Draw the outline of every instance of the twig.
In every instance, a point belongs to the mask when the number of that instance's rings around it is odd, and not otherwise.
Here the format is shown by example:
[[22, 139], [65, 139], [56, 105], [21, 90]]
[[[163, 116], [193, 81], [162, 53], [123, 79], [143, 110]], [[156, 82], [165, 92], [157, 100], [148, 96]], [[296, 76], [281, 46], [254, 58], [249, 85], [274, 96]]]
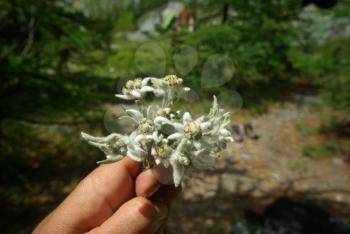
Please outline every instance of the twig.
[[20, 58], [21, 56], [21, 60], [23, 60], [25, 56], [26, 56], [30, 49], [32, 45], [34, 40], [35, 22], [35, 18], [32, 16], [30, 19], [28, 27], [29, 32], [27, 42], [24, 48], [21, 53]]
[[24, 122], [31, 124], [48, 125], [59, 125], [74, 126], [80, 124], [85, 124], [88, 122], [84, 121], [60, 121], [44, 120], [34, 119], [23, 117], [17, 116], [11, 115], [13, 116], [6, 116], [3, 118], [7, 118]]

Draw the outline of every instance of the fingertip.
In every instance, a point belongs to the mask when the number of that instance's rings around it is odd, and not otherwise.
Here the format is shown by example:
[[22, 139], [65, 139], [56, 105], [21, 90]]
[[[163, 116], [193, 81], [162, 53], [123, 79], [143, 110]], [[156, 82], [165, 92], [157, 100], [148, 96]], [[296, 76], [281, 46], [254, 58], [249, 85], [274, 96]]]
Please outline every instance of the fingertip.
[[165, 167], [161, 164], [158, 165], [152, 168], [152, 172], [154, 176], [159, 182], [163, 184], [168, 185], [174, 184], [173, 179], [173, 171], [172, 167], [168, 166], [169, 167]]
[[100, 233], [115, 233], [113, 232], [129, 234], [136, 233], [149, 233], [157, 229], [163, 223], [166, 218], [168, 214], [168, 209], [166, 205], [162, 203], [153, 203], [149, 200], [143, 197], [137, 197], [132, 199], [127, 202], [117, 210], [117, 212], [98, 228], [93, 231]]
[[[138, 196], [143, 196], [148, 198], [154, 201], [163, 201], [166, 203], [168, 203], [175, 199], [181, 192], [182, 189], [181, 186], [175, 187], [174, 184], [167, 183], [163, 183], [163, 181], [168, 182], [167, 174], [168, 175], [170, 170], [165, 170], [159, 171], [152, 169], [153, 170], [148, 170], [141, 173], [137, 176], [135, 183], [135, 191]], [[158, 176], [162, 176], [160, 180]]]
[[123, 158], [119, 163], [126, 168], [129, 174], [134, 178], [140, 173], [141, 168], [139, 163], [133, 160], [126, 156], [126, 157]]
[[136, 177], [135, 188], [136, 193], [138, 196], [149, 197], [151, 196], [159, 189], [160, 185], [160, 184], [153, 174], [151, 170], [146, 170], [138, 175], [137, 179]]
[[166, 203], [169, 203], [176, 199], [178, 197], [182, 190], [181, 186], [177, 187], [176, 187], [173, 185], [162, 185], [155, 194], [153, 194], [150, 198], [151, 201], [153, 202], [158, 201]]
[[134, 201], [132, 202], [138, 203], [138, 211], [146, 218], [151, 221], [160, 219], [160, 220], [164, 219], [167, 215], [168, 213], [168, 209], [166, 205], [162, 203], [158, 202], [153, 202], [144, 197], [143, 197], [140, 196], [133, 199]]
[[[129, 232], [132, 233], [152, 233], [159, 228], [161, 224], [165, 221], [167, 217], [169, 212], [168, 207], [165, 203], [159, 202], [153, 202], [144, 197], [139, 196], [129, 201], [126, 205], [121, 208], [118, 212], [122, 213], [124, 209], [129, 211], [129, 214], [125, 215], [130, 217], [128, 219], [131, 225], [135, 224], [134, 228], [138, 230], [137, 232]], [[138, 222], [132, 222], [133, 218], [138, 220]]]

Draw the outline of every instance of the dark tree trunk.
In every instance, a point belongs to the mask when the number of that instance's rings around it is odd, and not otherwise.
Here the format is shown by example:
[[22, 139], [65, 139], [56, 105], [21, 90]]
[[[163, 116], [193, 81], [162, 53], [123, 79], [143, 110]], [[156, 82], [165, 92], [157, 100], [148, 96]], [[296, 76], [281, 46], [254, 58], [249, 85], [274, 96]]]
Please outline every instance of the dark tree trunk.
[[223, 8], [222, 23], [223, 24], [227, 21], [228, 17], [229, 4], [228, 3], [224, 3]]

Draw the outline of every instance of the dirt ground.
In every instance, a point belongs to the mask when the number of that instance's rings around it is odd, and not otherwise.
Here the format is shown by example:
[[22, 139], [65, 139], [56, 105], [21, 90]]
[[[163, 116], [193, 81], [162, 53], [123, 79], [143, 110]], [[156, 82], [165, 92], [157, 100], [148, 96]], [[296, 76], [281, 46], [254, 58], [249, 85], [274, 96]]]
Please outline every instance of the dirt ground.
[[309, 119], [318, 118], [317, 113], [312, 110], [311, 105], [316, 101], [312, 96], [301, 99], [296, 99], [271, 108], [266, 114], [244, 119], [239, 113], [233, 116], [233, 122], [241, 124], [247, 121], [251, 122], [258, 137], [257, 139], [244, 138], [244, 142], [231, 144], [222, 155], [223, 156], [214, 169], [208, 169], [191, 174], [184, 180], [182, 196], [173, 204], [166, 233], [232, 233], [233, 224], [240, 218], [244, 209], [248, 209], [257, 212], [262, 212], [265, 207], [279, 198], [284, 197], [310, 202], [319, 206], [338, 218], [350, 218], [350, 176], [349, 163], [338, 157], [315, 159], [304, 157], [300, 145], [310, 137], [295, 127], [296, 123], [306, 117]]

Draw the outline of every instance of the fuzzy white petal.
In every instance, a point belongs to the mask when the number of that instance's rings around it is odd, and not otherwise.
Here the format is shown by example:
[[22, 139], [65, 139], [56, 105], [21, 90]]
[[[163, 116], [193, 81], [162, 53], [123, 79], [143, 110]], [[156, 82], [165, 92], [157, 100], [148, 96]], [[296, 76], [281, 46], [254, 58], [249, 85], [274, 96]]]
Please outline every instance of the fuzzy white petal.
[[178, 162], [177, 158], [171, 158], [170, 161], [170, 165], [172, 166], [173, 172], [173, 180], [175, 187], [178, 187], [180, 184], [183, 177], [185, 171], [185, 167]]
[[166, 118], [161, 116], [157, 116], [154, 120], [154, 122], [156, 125], [171, 124], [172, 124], [171, 121]]
[[153, 136], [151, 135], [139, 135], [135, 138], [135, 142], [138, 143], [142, 141], [153, 140]]
[[141, 93], [149, 92], [153, 92], [154, 90], [155, 89], [149, 86], [145, 86], [140, 89]]
[[189, 112], [185, 112], [183, 116], [183, 122], [186, 124], [192, 121], [192, 118], [190, 113]]
[[139, 98], [143, 97], [142, 96], [141, 92], [137, 90], [131, 90], [130, 93], [130, 95], [138, 99]]
[[141, 162], [144, 158], [145, 151], [136, 144], [129, 144], [128, 147], [127, 156], [133, 160], [139, 162]]
[[133, 100], [134, 98], [133, 97], [128, 95], [116, 94], [115, 96], [118, 98], [126, 100]]
[[168, 108], [164, 108], [165, 113], [168, 114], [171, 112], [171, 108], [167, 107]]
[[178, 131], [182, 131], [183, 129], [183, 124], [177, 123], [178, 122], [174, 122], [170, 124]]
[[140, 111], [133, 109], [128, 109], [127, 108], [126, 113], [129, 115], [135, 118], [136, 121], [139, 122], [143, 120], [144, 118], [144, 117]]
[[158, 97], [164, 95], [165, 91], [164, 93], [164, 90], [160, 89], [154, 89], [154, 91], [153, 91], [156, 97], [157, 96]]
[[127, 154], [128, 157], [133, 160], [137, 162], [141, 162], [143, 158], [139, 156], [139, 154], [137, 152], [133, 151], [128, 151]]
[[149, 77], [147, 77], [143, 79], [141, 83], [141, 86], [145, 86], [148, 85], [149, 81], [151, 78]]
[[184, 135], [180, 133], [174, 133], [170, 135], [166, 138], [169, 140], [178, 140], [184, 137]]
[[107, 155], [107, 158], [104, 160], [98, 161], [97, 163], [99, 164], [103, 164], [116, 162], [124, 158], [124, 156], [120, 155]]
[[230, 136], [231, 134], [232, 133], [228, 130], [224, 128], [221, 128], [219, 131], [220, 134], [224, 136]]
[[204, 122], [200, 124], [200, 127], [202, 131], [204, 131], [210, 129], [212, 127], [212, 123], [210, 122]]

